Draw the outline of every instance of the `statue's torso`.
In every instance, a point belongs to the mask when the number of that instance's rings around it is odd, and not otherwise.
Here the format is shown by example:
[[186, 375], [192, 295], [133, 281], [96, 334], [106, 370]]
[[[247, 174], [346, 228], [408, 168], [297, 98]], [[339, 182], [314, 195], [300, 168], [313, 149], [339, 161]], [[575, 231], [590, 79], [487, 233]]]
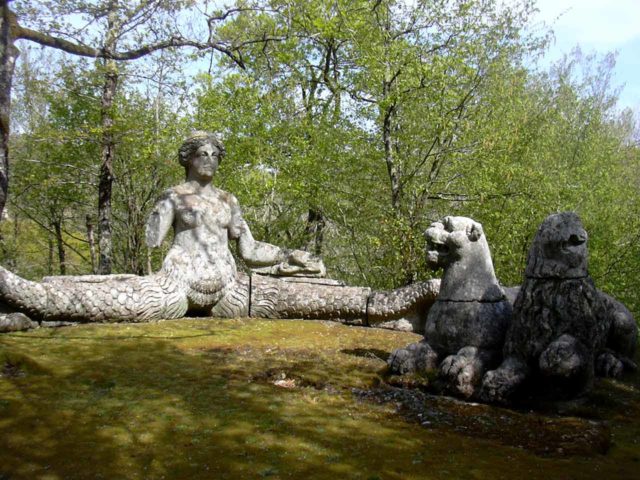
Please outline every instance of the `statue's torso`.
[[229, 232], [233, 223], [238, 221], [239, 212], [234, 212], [231, 195], [214, 187], [196, 190], [188, 183], [171, 188], [170, 197], [173, 208], [174, 222], [174, 238], [172, 246], [165, 260], [165, 268], [175, 271], [177, 268], [189, 283], [206, 282], [211, 286], [207, 289], [221, 289], [234, 280], [237, 272], [234, 259], [229, 249]]

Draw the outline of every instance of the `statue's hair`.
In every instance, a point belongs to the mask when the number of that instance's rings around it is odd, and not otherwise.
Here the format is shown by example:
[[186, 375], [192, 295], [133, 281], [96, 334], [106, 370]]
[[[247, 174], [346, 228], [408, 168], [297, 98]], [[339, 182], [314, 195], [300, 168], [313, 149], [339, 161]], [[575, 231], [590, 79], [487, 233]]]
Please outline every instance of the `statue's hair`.
[[219, 153], [219, 162], [221, 163], [225, 155], [225, 149], [223, 143], [215, 134], [203, 131], [195, 131], [183, 142], [178, 151], [178, 160], [181, 165], [186, 168], [190, 158], [201, 146], [209, 144], [217, 148]]

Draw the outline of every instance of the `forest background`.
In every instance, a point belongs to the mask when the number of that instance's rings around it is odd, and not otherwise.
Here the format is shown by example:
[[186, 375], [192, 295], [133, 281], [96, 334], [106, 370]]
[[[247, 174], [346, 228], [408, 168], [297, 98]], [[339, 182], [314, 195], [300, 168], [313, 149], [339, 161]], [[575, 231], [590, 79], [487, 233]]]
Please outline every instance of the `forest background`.
[[553, 32], [534, 20], [534, 1], [456, 0], [301, 0], [243, 1], [224, 8], [219, 2], [152, 0], [16, 0], [8, 3], [20, 28], [16, 45], [21, 52], [13, 78], [11, 122], [9, 197], [1, 227], [0, 264], [30, 279], [52, 274], [143, 273], [158, 268], [166, 249], [149, 253], [144, 244], [144, 222], [154, 202], [164, 189], [181, 181], [184, 174], [177, 161], [177, 146], [194, 129], [218, 132], [228, 151], [215, 180], [216, 186], [236, 194], [255, 237], [285, 247], [306, 249], [323, 256], [330, 276], [352, 284], [390, 289], [434, 275], [425, 267], [423, 230], [446, 215], [466, 215], [482, 223], [492, 250], [497, 275], [506, 286], [520, 284], [530, 242], [540, 222], [551, 212], [578, 211], [589, 233], [590, 271], [599, 287], [625, 302], [640, 317], [640, 134], [633, 110], [617, 108], [618, 89], [612, 83], [615, 55], [585, 55], [577, 49], [554, 65], [543, 67], [539, 63]]

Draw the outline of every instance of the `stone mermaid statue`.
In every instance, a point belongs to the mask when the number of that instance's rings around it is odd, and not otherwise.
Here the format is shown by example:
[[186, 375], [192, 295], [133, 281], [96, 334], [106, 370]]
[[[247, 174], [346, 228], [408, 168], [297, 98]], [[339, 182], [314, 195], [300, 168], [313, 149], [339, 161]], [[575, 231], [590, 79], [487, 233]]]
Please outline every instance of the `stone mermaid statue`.
[[[408, 329], [420, 331], [428, 310], [438, 293], [439, 281], [435, 280], [413, 284], [393, 291], [373, 291], [369, 288], [344, 286], [337, 282], [323, 279], [325, 268], [322, 260], [304, 251], [283, 249], [254, 239], [242, 215], [238, 201], [233, 195], [215, 187], [211, 182], [225, 154], [224, 146], [214, 134], [197, 131], [182, 144], [177, 158], [186, 171], [186, 181], [165, 191], [157, 202], [147, 222], [146, 239], [149, 247], [159, 247], [172, 228], [174, 232], [173, 243], [159, 271], [147, 276], [123, 275], [92, 275], [47, 277], [41, 282], [27, 281], [0, 266], [0, 302], [9, 308], [39, 320], [82, 322], [139, 322], [157, 319], [171, 319], [192, 315], [226, 317], [297, 318], [336, 319], [374, 325], [406, 318], [410, 319]], [[239, 272], [230, 249], [230, 241], [237, 242], [237, 252], [251, 272]]]

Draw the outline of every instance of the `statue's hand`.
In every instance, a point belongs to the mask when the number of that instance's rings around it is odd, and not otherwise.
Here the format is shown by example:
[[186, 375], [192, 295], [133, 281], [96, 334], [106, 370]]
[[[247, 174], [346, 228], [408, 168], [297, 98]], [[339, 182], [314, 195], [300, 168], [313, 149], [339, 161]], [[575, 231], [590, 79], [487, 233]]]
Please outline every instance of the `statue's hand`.
[[322, 277], [326, 274], [326, 269], [322, 260], [318, 257], [308, 252], [301, 250], [292, 250], [287, 253], [285, 261], [278, 265], [278, 273], [275, 275], [289, 276], [293, 275]]
[[322, 260], [318, 257], [308, 252], [301, 250], [292, 250], [288, 251], [284, 251], [284, 260], [274, 266], [252, 269], [258, 273], [276, 276], [296, 276], [319, 277], [324, 277], [326, 273], [326, 269]]
[[290, 250], [286, 256], [285, 263], [293, 266], [308, 267], [323, 262], [320, 258], [315, 256], [308, 252], [303, 250]]

